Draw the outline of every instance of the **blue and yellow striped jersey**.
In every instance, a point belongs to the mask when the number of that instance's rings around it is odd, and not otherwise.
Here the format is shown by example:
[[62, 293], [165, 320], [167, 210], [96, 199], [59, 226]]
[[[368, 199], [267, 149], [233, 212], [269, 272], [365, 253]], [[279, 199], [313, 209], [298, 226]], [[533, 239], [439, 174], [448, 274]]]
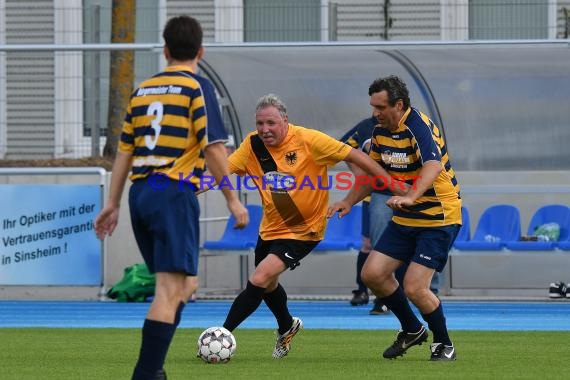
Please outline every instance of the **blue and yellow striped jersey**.
[[[362, 120], [358, 123], [350, 130], [346, 134], [341, 137], [340, 141], [345, 143], [356, 149], [363, 150], [365, 143], [372, 138], [372, 135], [374, 130], [378, 124], [378, 120], [373, 116]], [[391, 191], [388, 189], [383, 189], [381, 190], [373, 190], [373, 192], [382, 194], [391, 195]], [[366, 202], [370, 202], [370, 196], [367, 196], [362, 200]], [[366, 153], [370, 153], [367, 150]]]
[[362, 120], [358, 123], [340, 138], [339, 140], [347, 144], [356, 149], [360, 149], [362, 150], [364, 143], [372, 137], [372, 132], [378, 123], [377, 119], [374, 117], [369, 117]]
[[440, 226], [454, 224], [461, 224], [461, 207], [460, 188], [451, 165], [443, 135], [438, 127], [424, 114], [411, 106], [402, 117], [397, 130], [391, 131], [384, 128], [375, 128], [372, 139], [372, 145], [370, 155], [386, 169], [391, 176], [406, 179], [408, 184], [413, 184], [413, 180], [419, 176], [423, 163], [428, 161], [435, 160], [440, 161], [444, 168], [433, 184], [415, 203], [410, 209], [410, 212], [394, 211], [393, 221], [401, 225], [420, 227]]
[[119, 151], [132, 153], [133, 157], [131, 180], [143, 179], [153, 173], [162, 173], [172, 179], [189, 181], [197, 186], [205, 168], [204, 148], [209, 144], [221, 141], [227, 141], [227, 137], [213, 85], [205, 78], [192, 72], [189, 66], [170, 66], [160, 73], [146, 80], [132, 93], [124, 123], [119, 145]]

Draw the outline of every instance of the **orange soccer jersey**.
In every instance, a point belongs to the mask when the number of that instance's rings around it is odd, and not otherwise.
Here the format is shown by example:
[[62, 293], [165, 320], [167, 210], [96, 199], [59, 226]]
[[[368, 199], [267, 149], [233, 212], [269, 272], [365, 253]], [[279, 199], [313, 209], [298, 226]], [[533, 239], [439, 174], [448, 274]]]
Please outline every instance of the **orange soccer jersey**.
[[264, 213], [260, 228], [260, 235], [263, 240], [286, 239], [294, 239], [308, 241], [322, 241], [326, 224], [326, 213], [328, 206], [328, 190], [331, 180], [328, 175], [327, 168], [345, 159], [352, 148], [321, 132], [289, 124], [287, 136], [279, 147], [265, 147], [276, 165], [276, 170], [264, 172], [252, 145], [252, 139], [257, 138], [257, 132], [250, 133], [236, 151], [229, 157], [230, 171], [241, 176], [246, 176], [246, 180], [254, 183], [261, 195]]

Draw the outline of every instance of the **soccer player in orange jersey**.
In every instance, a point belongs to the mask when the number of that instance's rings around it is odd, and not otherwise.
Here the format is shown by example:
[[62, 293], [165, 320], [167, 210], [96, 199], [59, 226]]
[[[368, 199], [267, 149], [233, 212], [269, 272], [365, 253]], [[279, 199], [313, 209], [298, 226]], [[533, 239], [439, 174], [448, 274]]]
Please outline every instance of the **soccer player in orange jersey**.
[[302, 327], [301, 319], [290, 315], [287, 305], [287, 294], [279, 282], [279, 275], [288, 269], [295, 269], [303, 258], [323, 239], [327, 218], [329, 180], [327, 168], [341, 161], [346, 161], [357, 165], [370, 175], [387, 177], [387, 172], [366, 154], [321, 132], [289, 123], [285, 104], [275, 95], [271, 94], [259, 98], [255, 115], [256, 130], [248, 135], [236, 151], [229, 157], [230, 171], [242, 176], [247, 175], [255, 184], [260, 193], [264, 212], [260, 227], [259, 237], [255, 251], [255, 270], [249, 279], [246, 288], [235, 298], [223, 326], [231, 331], [252, 314], [263, 300], [276, 317], [278, 325], [278, 334], [273, 354], [273, 358], [282, 358], [288, 354], [291, 340]]

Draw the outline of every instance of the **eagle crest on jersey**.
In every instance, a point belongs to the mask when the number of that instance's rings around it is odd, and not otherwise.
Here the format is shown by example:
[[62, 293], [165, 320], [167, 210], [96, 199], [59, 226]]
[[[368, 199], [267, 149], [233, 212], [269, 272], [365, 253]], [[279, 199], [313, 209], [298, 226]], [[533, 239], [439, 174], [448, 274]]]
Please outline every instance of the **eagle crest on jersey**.
[[292, 166], [296, 164], [297, 160], [297, 153], [294, 151], [290, 151], [285, 154], [285, 160], [288, 165]]

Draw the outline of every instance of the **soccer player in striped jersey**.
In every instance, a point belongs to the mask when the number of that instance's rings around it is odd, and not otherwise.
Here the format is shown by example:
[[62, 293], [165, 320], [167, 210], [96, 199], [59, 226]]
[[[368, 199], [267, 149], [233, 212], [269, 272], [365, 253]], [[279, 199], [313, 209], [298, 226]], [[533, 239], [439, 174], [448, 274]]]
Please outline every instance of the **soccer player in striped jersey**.
[[263, 213], [255, 255], [255, 269], [245, 288], [235, 299], [229, 311], [223, 326], [233, 332], [264, 301], [275, 316], [278, 324], [277, 337], [272, 357], [279, 359], [288, 354], [292, 339], [302, 327], [301, 318], [291, 316], [287, 306], [287, 295], [284, 288], [279, 284], [279, 275], [288, 269], [294, 270], [323, 238], [327, 219], [329, 179], [327, 172], [328, 167], [342, 161], [353, 163], [370, 175], [387, 178], [387, 172], [367, 155], [321, 132], [289, 123], [285, 105], [276, 95], [270, 94], [259, 98], [255, 114], [256, 130], [248, 135], [236, 151], [229, 157], [230, 171], [241, 176], [248, 175], [259, 191], [263, 207]]
[[[381, 128], [374, 129], [370, 156], [383, 166], [393, 177], [406, 179], [411, 188], [404, 196], [395, 195], [386, 202], [395, 214], [367, 259], [362, 274], [365, 283], [398, 318], [402, 327], [392, 345], [385, 350], [383, 357], [391, 359], [402, 355], [412, 346], [421, 344], [427, 340], [428, 332], [409, 306], [408, 297], [415, 304], [433, 334], [433, 343], [431, 347], [431, 360], [456, 360], [455, 348], [449, 336], [441, 302], [430, 290], [430, 283], [435, 271], [440, 272], [446, 264], [449, 251], [460, 228], [461, 220], [461, 201], [458, 184], [451, 166], [443, 135], [438, 127], [423, 113], [411, 106], [407, 85], [395, 75], [375, 80], [369, 87], [370, 103]], [[349, 211], [350, 207], [371, 191], [364, 186], [351, 190], [343, 200], [334, 204], [329, 210], [329, 214], [341, 210], [341, 215]], [[404, 278], [403, 290], [393, 274], [403, 263], [410, 263]]]
[[[363, 199], [362, 204], [362, 228], [363, 242], [357, 260], [357, 274], [356, 281], [359, 287], [357, 290], [353, 291], [353, 297], [350, 301], [351, 305], [360, 305], [368, 303], [368, 290], [361, 277], [361, 271], [372, 247], [379, 239], [392, 217], [392, 212], [391, 208], [387, 206], [386, 201], [392, 196], [392, 192], [388, 188], [384, 189], [373, 189], [371, 195]], [[355, 148], [359, 148], [368, 153], [370, 152], [371, 140], [374, 128], [378, 125], [378, 121], [375, 115], [362, 120], [344, 135], [340, 140]], [[388, 308], [382, 304], [378, 296], [374, 301], [374, 305], [368, 314], [375, 315], [380, 315], [389, 313]], [[407, 262], [395, 271], [396, 278], [402, 285], [404, 275], [407, 269]], [[437, 271], [435, 272], [431, 282], [430, 288], [436, 295], [438, 292], [439, 280]], [[357, 175], [363, 174], [358, 167], [349, 164], [350, 169]]]
[[[129, 191], [129, 205], [134, 235], [144, 260], [151, 272], [156, 273], [155, 296], [148, 311], [142, 330], [142, 341], [138, 360], [132, 375], [133, 380], [166, 379], [163, 367], [166, 356], [185, 304], [195, 289], [197, 283], [191, 279], [198, 271], [199, 239], [199, 207], [195, 192], [199, 189], [199, 184], [207, 163], [209, 171], [218, 182], [228, 175], [226, 149], [224, 145], [228, 137], [223, 125], [213, 85], [205, 78], [197, 74], [198, 62], [203, 55], [201, 26], [195, 19], [187, 16], [179, 16], [168, 20], [163, 32], [165, 42], [164, 53], [168, 66], [164, 71], [142, 82], [131, 96], [112, 173], [108, 202], [95, 221], [95, 230], [100, 240], [113, 233], [118, 221], [120, 200], [129, 171], [132, 184]], [[231, 188], [223, 188], [229, 210], [236, 217], [236, 228], [243, 228], [248, 222], [248, 212]]]

